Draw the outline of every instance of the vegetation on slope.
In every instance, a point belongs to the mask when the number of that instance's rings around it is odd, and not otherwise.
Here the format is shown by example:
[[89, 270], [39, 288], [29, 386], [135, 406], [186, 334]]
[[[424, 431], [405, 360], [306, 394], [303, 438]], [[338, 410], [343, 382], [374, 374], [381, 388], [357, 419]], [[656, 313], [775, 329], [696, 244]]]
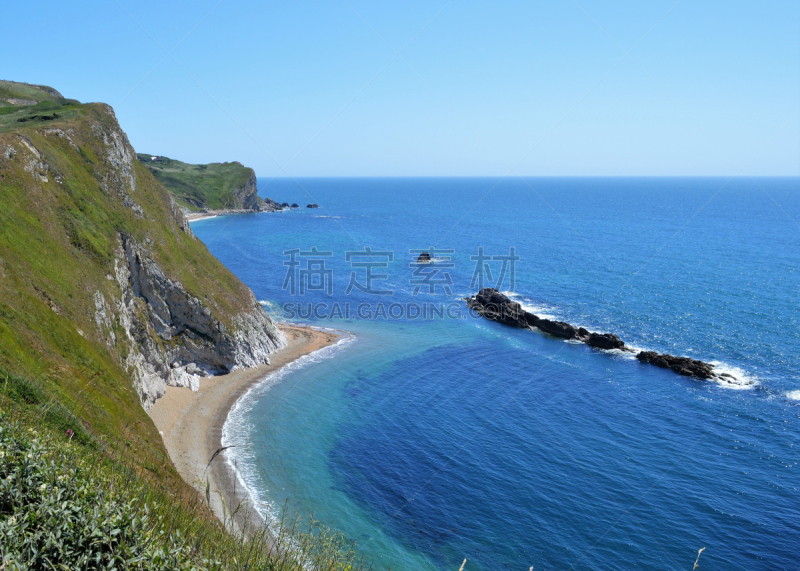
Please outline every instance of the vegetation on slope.
[[142, 475], [141, 468], [126, 458], [109, 451], [104, 440], [93, 428], [64, 411], [54, 416], [47, 414], [57, 404], [46, 400], [36, 384], [22, 378], [5, 375], [0, 393], [0, 569], [15, 570], [42, 569], [197, 570], [273, 570], [298, 571], [311, 567], [319, 570], [362, 569], [350, 545], [339, 535], [312, 523], [307, 531], [300, 531], [294, 521], [282, 526], [275, 539], [263, 529], [248, 529], [235, 534], [210, 516], [208, 509], [194, 494], [176, 494]]
[[176, 198], [180, 204], [194, 211], [205, 209], [217, 210], [241, 208], [233, 191], [246, 186], [255, 172], [238, 162], [201, 164], [190, 164], [166, 157], [139, 153], [137, 157]]
[[[120, 437], [126, 424], [133, 427], [128, 439], [147, 469], [156, 472], [169, 463], [159, 436], [132, 387], [130, 373], [123, 366], [127, 350], [122, 329], [114, 323], [115, 343], [111, 343], [96, 324], [94, 293], [100, 291], [107, 299], [120, 298], [120, 286], [112, 279], [121, 232], [148, 246], [163, 271], [210, 307], [217, 318], [231, 328], [233, 316], [248, 309], [250, 291], [213, 256], [202, 243], [180, 230], [167, 206], [170, 199], [165, 189], [135, 160], [137, 185], [132, 197], [142, 208], [141, 218], [102, 185], [108, 182], [105, 145], [91, 129], [116, 123], [108, 108], [100, 104], [79, 105], [73, 118], [52, 120], [43, 129], [25, 123], [13, 133], [0, 134], [0, 366], [14, 373], [40, 379], [45, 390], [67, 408], [84, 411], [83, 415], [109, 436]], [[29, 162], [13, 152], [21, 147], [19, 137], [23, 137], [42, 153], [42, 161], [50, 165], [44, 182]], [[45, 133], [46, 129], [61, 129], [69, 138]]]
[[31, 85], [0, 80], [0, 133], [12, 131], [24, 126], [29, 127], [45, 125], [53, 121], [74, 118], [78, 113], [81, 106], [78, 101], [64, 98], [54, 89], [44, 86]]
[[[168, 277], [201, 302], [226, 329], [235, 331], [237, 316], [254, 308], [252, 293], [193, 237], [167, 189], [128, 151], [130, 147], [109, 106], [68, 101], [51, 89], [0, 81], [0, 417], [0, 543], [6, 569], [81, 567], [81, 556], [87, 568], [150, 569], [164, 568], [233, 569], [300, 569], [294, 549], [275, 556], [263, 529], [235, 537], [213, 518], [205, 502], [177, 473], [132, 384], [132, 372], [126, 362], [131, 340], [119, 321], [103, 321], [97, 300], [102, 295], [113, 311], [123, 294], [116, 272], [123, 258], [121, 235], [139, 244]], [[298, 534], [296, 540], [310, 557], [328, 562], [319, 569], [342, 568], [340, 536]], [[171, 343], [148, 329], [140, 333], [161, 346]]]

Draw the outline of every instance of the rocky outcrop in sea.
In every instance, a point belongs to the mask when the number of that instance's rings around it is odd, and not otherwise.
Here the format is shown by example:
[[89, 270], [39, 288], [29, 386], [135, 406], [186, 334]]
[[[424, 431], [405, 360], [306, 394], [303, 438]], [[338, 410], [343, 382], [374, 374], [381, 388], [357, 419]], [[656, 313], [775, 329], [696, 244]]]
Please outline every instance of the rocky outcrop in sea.
[[[531, 329], [535, 328], [554, 337], [582, 342], [594, 348], [605, 350], [616, 350], [632, 353], [637, 352], [630, 348], [615, 334], [591, 332], [582, 327], [577, 327], [565, 322], [541, 318], [523, 309], [521, 305], [493, 288], [483, 288], [475, 296], [464, 299], [469, 308], [486, 318], [508, 326]], [[716, 373], [712, 364], [694, 359], [649, 351], [641, 351], [636, 354], [636, 360], [674, 371], [678, 374], [704, 380], [716, 380], [730, 382], [733, 377], [726, 373]]]

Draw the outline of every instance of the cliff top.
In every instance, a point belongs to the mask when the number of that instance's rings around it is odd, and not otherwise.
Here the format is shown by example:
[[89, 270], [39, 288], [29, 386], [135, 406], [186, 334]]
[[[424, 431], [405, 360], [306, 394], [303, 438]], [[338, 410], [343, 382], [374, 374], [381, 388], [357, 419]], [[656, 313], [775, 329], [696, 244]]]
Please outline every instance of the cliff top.
[[[241, 208], [241, 201], [236, 190], [247, 186], [251, 178], [255, 177], [254, 171], [238, 162], [199, 164], [192, 164], [162, 156], [140, 153], [136, 155], [139, 160], [176, 198], [181, 205], [193, 211], [204, 209], [220, 210], [224, 209]], [[250, 191], [255, 192], [254, 186]]]
[[37, 126], [49, 123], [58, 119], [68, 119], [76, 116], [83, 105], [76, 100], [64, 98], [58, 91], [50, 87], [0, 80], [0, 133], [12, 131], [25, 126]]

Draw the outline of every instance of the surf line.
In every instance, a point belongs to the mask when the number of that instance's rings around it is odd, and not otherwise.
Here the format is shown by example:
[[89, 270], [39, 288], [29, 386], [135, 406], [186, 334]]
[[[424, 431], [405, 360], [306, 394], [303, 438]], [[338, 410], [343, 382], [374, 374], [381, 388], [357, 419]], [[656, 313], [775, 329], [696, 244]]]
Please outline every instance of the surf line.
[[[670, 370], [681, 375], [701, 379], [734, 384], [736, 377], [728, 373], [715, 373], [713, 364], [686, 357], [681, 357], [649, 351], [636, 351], [630, 348], [615, 334], [591, 332], [582, 327], [576, 327], [565, 322], [541, 318], [523, 309], [519, 303], [514, 301], [494, 288], [483, 288], [475, 296], [464, 298], [468, 307], [486, 318], [508, 326], [527, 329], [537, 329], [554, 337], [582, 342], [594, 348], [606, 350], [617, 350], [636, 354], [636, 360]], [[753, 384], [752, 380], [747, 383]]]

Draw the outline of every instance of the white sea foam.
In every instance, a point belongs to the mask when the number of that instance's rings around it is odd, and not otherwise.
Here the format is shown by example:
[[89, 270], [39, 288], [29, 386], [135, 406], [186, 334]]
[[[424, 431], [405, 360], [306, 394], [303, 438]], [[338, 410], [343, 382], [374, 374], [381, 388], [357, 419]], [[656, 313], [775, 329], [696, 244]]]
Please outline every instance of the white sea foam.
[[[731, 377], [717, 377], [709, 380], [721, 387], [736, 390], [747, 390], [752, 389], [759, 384], [758, 378], [756, 376], [749, 374], [741, 368], [724, 363], [720, 361], [711, 361], [708, 363], [714, 366], [713, 372], [719, 375], [725, 373]], [[641, 352], [646, 351], [650, 351], [650, 349], [629, 345], [625, 345], [635, 352], [626, 352], [618, 350], [613, 350], [609, 351], [631, 360], [636, 360], [636, 355]]]
[[[741, 368], [718, 361], [711, 361], [710, 364], [714, 365], [714, 372], [718, 375], [725, 374], [731, 376], [717, 377], [711, 380], [721, 387], [736, 390], [747, 390], [752, 389], [759, 385], [759, 381], [757, 377], [748, 373]], [[554, 308], [537, 304], [523, 295], [510, 291], [500, 292], [513, 301], [518, 302], [523, 309], [546, 319], [557, 320], [558, 316], [553, 314]], [[650, 350], [645, 348], [631, 345], [626, 343], [626, 347], [632, 351], [625, 351], [617, 349], [603, 350], [601, 351], [629, 360], [636, 360], [637, 353]], [[571, 344], [581, 344], [582, 342], [574, 339], [565, 341]], [[800, 401], [800, 391], [794, 391], [790, 394], [796, 394]], [[583, 326], [592, 332], [592, 327]]]
[[[248, 446], [249, 438], [255, 428], [249, 421], [249, 414], [259, 399], [279, 382], [289, 375], [312, 364], [331, 358], [351, 345], [357, 340], [353, 335], [346, 335], [334, 344], [303, 356], [271, 373], [252, 387], [238, 399], [231, 409], [222, 429], [221, 443], [223, 447], [233, 446], [224, 453], [226, 461], [235, 474], [239, 485], [244, 489], [253, 509], [275, 530], [280, 522], [276, 507], [269, 497], [266, 487], [258, 474], [254, 455]], [[339, 330], [320, 328], [314, 328], [343, 334]]]
[[513, 301], [517, 302], [525, 310], [536, 315], [541, 318], [553, 320], [557, 320], [558, 316], [553, 313], [554, 308], [538, 304], [532, 300], [518, 293], [509, 291], [500, 292]]
[[792, 391], [788, 391], [786, 394], [786, 398], [789, 400], [794, 401], [800, 401], [800, 390], [796, 390]]
[[718, 361], [710, 361], [710, 364], [714, 365], [714, 372], [718, 374], [726, 374], [734, 377], [720, 377], [713, 379], [719, 386], [736, 390], [745, 390], [752, 389], [759, 384], [758, 378], [750, 374], [738, 367], [734, 366]]
[[641, 352], [648, 350], [643, 348], [625, 343], [626, 348], [630, 349], [632, 351], [624, 351], [617, 349], [608, 350], [608, 352], [619, 356], [624, 358], [628, 360], [636, 360], [636, 355]]

